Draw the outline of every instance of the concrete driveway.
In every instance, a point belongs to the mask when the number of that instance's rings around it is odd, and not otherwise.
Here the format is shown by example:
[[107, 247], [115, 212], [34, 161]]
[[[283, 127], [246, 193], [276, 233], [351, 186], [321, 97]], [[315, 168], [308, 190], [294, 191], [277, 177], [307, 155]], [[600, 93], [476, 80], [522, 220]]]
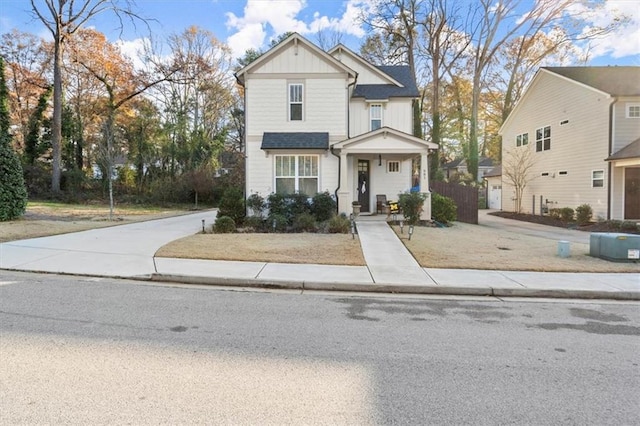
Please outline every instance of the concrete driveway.
[[498, 210], [479, 210], [478, 215], [479, 225], [515, 233], [544, 238], [550, 239], [555, 241], [562, 240], [568, 241], [574, 243], [589, 244], [590, 240], [590, 233], [581, 231], [568, 229], [509, 219], [488, 214]]

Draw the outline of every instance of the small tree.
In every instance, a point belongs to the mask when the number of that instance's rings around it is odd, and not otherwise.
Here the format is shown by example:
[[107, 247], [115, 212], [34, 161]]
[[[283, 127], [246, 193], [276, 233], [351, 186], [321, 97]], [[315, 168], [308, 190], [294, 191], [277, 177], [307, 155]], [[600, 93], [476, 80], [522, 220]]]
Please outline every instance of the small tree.
[[4, 60], [0, 56], [0, 221], [5, 221], [14, 219], [21, 216], [24, 212], [26, 208], [27, 198], [27, 193], [24, 181], [22, 167], [19, 159], [11, 147], [11, 136], [9, 132], [9, 128], [8, 93], [4, 76]]
[[511, 150], [507, 155], [503, 163], [502, 170], [503, 179], [507, 181], [514, 188], [515, 194], [515, 211], [521, 214], [524, 190], [534, 177], [532, 171], [534, 163], [531, 150], [525, 147]]

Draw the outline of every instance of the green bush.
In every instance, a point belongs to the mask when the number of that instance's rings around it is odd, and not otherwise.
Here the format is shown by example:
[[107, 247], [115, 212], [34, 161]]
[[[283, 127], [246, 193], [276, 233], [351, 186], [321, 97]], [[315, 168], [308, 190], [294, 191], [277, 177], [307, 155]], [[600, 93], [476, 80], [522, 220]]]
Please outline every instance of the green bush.
[[620, 228], [623, 231], [637, 231], [638, 229], [638, 225], [633, 221], [622, 221]]
[[566, 223], [573, 221], [574, 217], [574, 209], [569, 207], [564, 207], [560, 209], [560, 219], [564, 222], [568, 222]]
[[336, 203], [331, 195], [327, 192], [321, 192], [323, 193], [318, 193], [312, 198], [311, 211], [313, 215], [318, 222], [323, 222], [328, 220], [335, 215], [336, 207]]
[[302, 193], [296, 193], [292, 194], [288, 194], [286, 198], [288, 210], [287, 216], [291, 222], [294, 218], [302, 214], [311, 213], [311, 205], [309, 202], [309, 198], [306, 194]]
[[293, 227], [294, 231], [299, 232], [317, 232], [317, 224], [314, 216], [309, 213], [303, 213], [294, 217], [293, 222]]
[[245, 204], [242, 189], [235, 187], [230, 187], [225, 190], [220, 201], [218, 216], [227, 216], [231, 218], [236, 222], [240, 222], [245, 215]]
[[593, 215], [592, 207], [588, 204], [582, 204], [576, 208], [575, 213], [576, 211], [576, 220], [579, 225], [585, 225], [590, 223]]
[[549, 209], [549, 216], [554, 219], [560, 219], [561, 217], [561, 210], [558, 208], [551, 208], [553, 209]]
[[403, 214], [407, 221], [408, 225], [414, 225], [418, 223], [420, 219], [420, 215], [423, 210], [424, 201], [426, 200], [426, 195], [421, 193], [415, 192], [407, 192], [399, 195], [399, 206], [402, 210]]
[[267, 220], [266, 227], [271, 231], [278, 232], [282, 232], [286, 231], [288, 223], [286, 216], [280, 214], [275, 213], [269, 215]]
[[261, 218], [266, 205], [265, 199], [257, 193], [255, 193], [248, 197], [246, 202], [247, 204], [247, 208], [251, 209], [253, 215]]
[[26, 209], [27, 201], [27, 192], [24, 180], [22, 166], [17, 156], [9, 146], [8, 141], [0, 141], [0, 221], [6, 221], [15, 219], [23, 215]]
[[457, 220], [457, 207], [453, 199], [441, 195], [436, 193], [432, 193], [432, 219], [438, 222], [443, 223], [448, 223]]
[[244, 227], [255, 232], [262, 232], [266, 229], [266, 225], [265, 219], [259, 216], [249, 216], [244, 219], [243, 223]]
[[285, 198], [282, 194], [275, 193], [271, 193], [268, 197], [267, 201], [270, 215], [280, 215], [286, 218], [287, 214], [287, 206]]
[[350, 233], [350, 220], [343, 214], [339, 214], [341, 215], [336, 215], [329, 219], [327, 230], [330, 233]]
[[232, 233], [236, 231], [236, 223], [231, 217], [227, 216], [218, 216], [214, 224], [213, 229], [215, 233]]

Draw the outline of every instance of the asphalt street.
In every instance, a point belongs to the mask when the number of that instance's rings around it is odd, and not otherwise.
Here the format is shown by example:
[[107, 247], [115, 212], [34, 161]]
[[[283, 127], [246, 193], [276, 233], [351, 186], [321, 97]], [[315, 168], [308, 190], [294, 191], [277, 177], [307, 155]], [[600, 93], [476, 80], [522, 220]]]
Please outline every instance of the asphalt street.
[[132, 281], [10, 272], [0, 274], [0, 424], [413, 424], [640, 424], [640, 360], [640, 305], [634, 302], [477, 298], [377, 295], [288, 291], [244, 291], [195, 286], [163, 285]]

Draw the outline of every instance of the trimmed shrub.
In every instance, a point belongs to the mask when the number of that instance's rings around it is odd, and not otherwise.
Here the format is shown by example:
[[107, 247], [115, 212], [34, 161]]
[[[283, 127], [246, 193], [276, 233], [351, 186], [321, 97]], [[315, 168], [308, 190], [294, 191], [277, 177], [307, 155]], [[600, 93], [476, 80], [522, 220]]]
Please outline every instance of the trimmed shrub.
[[280, 215], [286, 217], [287, 215], [287, 205], [284, 196], [281, 194], [275, 193], [271, 193], [268, 197], [267, 201], [270, 215]]
[[457, 207], [453, 199], [436, 193], [432, 193], [432, 219], [438, 222], [443, 223], [448, 223], [457, 220]]
[[266, 227], [271, 231], [278, 232], [282, 232], [286, 231], [288, 223], [286, 216], [280, 214], [274, 213], [276, 214], [270, 214], [267, 220]]
[[249, 216], [244, 219], [243, 223], [244, 227], [255, 232], [263, 232], [266, 228], [266, 220], [259, 216]]
[[297, 216], [293, 218], [293, 227], [294, 231], [299, 232], [316, 232], [318, 227], [314, 216], [309, 213], [304, 213]]
[[22, 167], [19, 159], [15, 153], [10, 147], [8, 138], [4, 137], [0, 134], [0, 138], [6, 139], [0, 141], [0, 221], [7, 221], [15, 219], [23, 215], [26, 209], [27, 201], [27, 192], [24, 180]]
[[218, 216], [214, 224], [213, 229], [215, 233], [232, 233], [236, 231], [236, 223], [231, 217], [227, 216]]
[[593, 215], [592, 207], [588, 204], [582, 204], [576, 208], [575, 213], [576, 211], [576, 220], [579, 225], [586, 225], [590, 223]]
[[637, 231], [639, 227], [638, 226], [635, 221], [622, 221], [620, 228], [623, 231]]
[[426, 198], [426, 195], [421, 193], [415, 192], [411, 192], [407, 193], [399, 194], [399, 206], [402, 210], [403, 214], [407, 221], [408, 225], [414, 225], [418, 223], [420, 219], [420, 214]]
[[261, 218], [266, 205], [265, 199], [257, 193], [255, 193], [248, 197], [246, 202], [247, 208], [251, 209], [253, 215]]
[[330, 233], [348, 233], [350, 230], [350, 220], [343, 214], [339, 214], [341, 215], [336, 215], [329, 219], [327, 231]]
[[218, 216], [227, 216], [234, 220], [234, 222], [240, 222], [245, 215], [245, 206], [243, 194], [241, 189], [234, 187], [230, 187], [225, 190], [220, 201]]
[[570, 207], [564, 207], [560, 209], [560, 219], [564, 222], [569, 222], [573, 221], [574, 217], [574, 209]]
[[328, 192], [324, 192], [318, 193], [312, 198], [311, 212], [315, 218], [318, 222], [323, 222], [330, 219], [331, 217], [335, 215], [336, 207], [336, 203], [332, 197]]
[[299, 215], [307, 213], [311, 213], [311, 205], [309, 202], [309, 198], [306, 194], [302, 193], [293, 193], [286, 196], [288, 211], [288, 218], [291, 220]]
[[558, 221], [561, 217], [561, 209], [557, 208], [551, 208], [553, 209], [549, 209], [549, 216], [554, 219], [558, 219]]

